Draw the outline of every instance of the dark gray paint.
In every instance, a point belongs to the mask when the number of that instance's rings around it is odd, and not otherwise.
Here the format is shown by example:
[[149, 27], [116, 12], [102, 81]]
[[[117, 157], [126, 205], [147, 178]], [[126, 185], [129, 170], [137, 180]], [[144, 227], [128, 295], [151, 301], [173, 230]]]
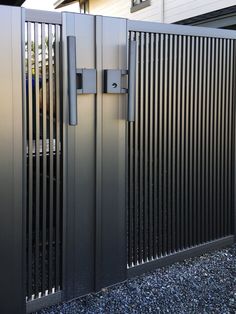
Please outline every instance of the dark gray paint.
[[[125, 177], [126, 173], [126, 143], [127, 95], [103, 94], [103, 69], [127, 69], [127, 34], [128, 30], [143, 32], [138, 40], [142, 45], [136, 52], [144, 61], [138, 70], [138, 77], [150, 77], [150, 81], [158, 79], [152, 75], [154, 68], [161, 72], [160, 76], [165, 82], [164, 88], [158, 85], [157, 93], [149, 87], [147, 79], [140, 82], [142, 88], [136, 92], [142, 106], [150, 99], [158, 101], [157, 94], [159, 90], [162, 106], [161, 115], [153, 108], [154, 119], [152, 132], [156, 141], [160, 140], [165, 150], [170, 149], [159, 134], [160, 130], [167, 122], [170, 127], [170, 115], [176, 116], [176, 134], [183, 135], [183, 128], [178, 122], [181, 117], [180, 106], [182, 99], [176, 97], [177, 111], [168, 115], [169, 111], [167, 97], [172, 97], [174, 93], [168, 96], [168, 87], [171, 83], [169, 76], [173, 69], [176, 74], [184, 62], [185, 70], [190, 68], [189, 62], [181, 60], [183, 49], [188, 56], [195, 56], [195, 52], [187, 49], [190, 36], [212, 36], [212, 48], [215, 37], [236, 39], [235, 33], [158, 24], [129, 21], [127, 30], [127, 20], [114, 18], [63, 13], [52, 15], [52, 22], [63, 20], [63, 113], [64, 117], [63, 132], [64, 189], [63, 198], [64, 206], [63, 223], [64, 251], [62, 299], [70, 299], [118, 282], [127, 278], [126, 239]], [[21, 57], [17, 47], [21, 47], [20, 20], [20, 11], [6, 8], [0, 10], [3, 31], [1, 37], [5, 48], [1, 53], [2, 71], [1, 94], [3, 105], [1, 111], [1, 157], [2, 185], [0, 190], [3, 225], [0, 238], [1, 250], [6, 253], [1, 261], [2, 279], [3, 313], [21, 313], [24, 300], [24, 290], [22, 286], [23, 274], [21, 262], [22, 246], [22, 122], [22, 108], [19, 104], [22, 97], [21, 74]], [[68, 88], [67, 36], [75, 36], [77, 48], [76, 68], [97, 69], [97, 95], [78, 95], [79, 104], [77, 109], [81, 118], [79, 126], [69, 126]], [[176, 253], [141, 266], [137, 266], [128, 270], [128, 277], [146, 270], [199, 252], [231, 243], [234, 238], [217, 229], [213, 232], [223, 234], [225, 238]], [[141, 123], [140, 134], [133, 133], [135, 144], [141, 139], [151, 145], [148, 135], [148, 116], [153, 112], [140, 107], [138, 118], [145, 113], [145, 120]], [[135, 245], [141, 245], [146, 259], [151, 257], [146, 245], [153, 249], [150, 239], [151, 230], [146, 230], [143, 241], [136, 231], [134, 237]], [[154, 54], [154, 47], [160, 39], [165, 42], [155, 54], [165, 58], [165, 63], [148, 65], [145, 55], [151, 47], [151, 59]], [[173, 56], [173, 39], [179, 42], [179, 58], [174, 60], [173, 65], [167, 58], [167, 46], [172, 47], [170, 56]], [[146, 227], [149, 218], [163, 227], [162, 221], [151, 210], [143, 218]], [[141, 153], [141, 158], [145, 157], [145, 165], [135, 163], [134, 167], [142, 171], [147, 163], [147, 157], [152, 151], [150, 147]], [[171, 159], [164, 159], [161, 152], [154, 149], [153, 155], [161, 157], [166, 171], [170, 169]], [[187, 200], [176, 192], [177, 208], [173, 213], [184, 213], [178, 203]], [[61, 299], [60, 293], [37, 302], [43, 306], [55, 297], [55, 302]], [[169, 201], [158, 189], [154, 190], [161, 198], [153, 202], [165, 202], [166, 207]], [[182, 182], [180, 176], [186, 175], [186, 169], [177, 169], [175, 181]], [[151, 204], [151, 194], [140, 177], [140, 183], [143, 193], [149, 197]], [[180, 219], [176, 217], [176, 225], [169, 225], [164, 217], [165, 228], [176, 230]], [[35, 20], [49, 22], [50, 14], [43, 20], [43, 14], [35, 14]], [[176, 143], [176, 159], [186, 158]], [[195, 47], [202, 48], [203, 40], [192, 38]], [[182, 80], [181, 72], [178, 76], [179, 87], [183, 90], [186, 79]], [[135, 205], [139, 201], [144, 201], [147, 209], [147, 202], [140, 193], [134, 200]], [[149, 175], [157, 186], [158, 180], [145, 170], [145, 183]], [[162, 246], [170, 251], [170, 243], [162, 238]], [[182, 238], [176, 238], [173, 243], [182, 248]], [[212, 129], [219, 119], [219, 112], [215, 110], [215, 114]], [[136, 224], [139, 213], [137, 207], [132, 213]], [[154, 171], [160, 181], [158, 165], [154, 163]], [[230, 95], [231, 108], [227, 114], [232, 114], [233, 94]], [[169, 34], [187, 35], [183, 40]], [[224, 179], [232, 182], [236, 176], [232, 175]], [[213, 190], [222, 183], [213, 181]], [[194, 64], [192, 69], [194, 78], [197, 67]], [[191, 219], [199, 219], [194, 211]], [[228, 207], [227, 215], [230, 220], [231, 212]], [[162, 247], [158, 247], [156, 254], [161, 253]], [[194, 241], [198, 231], [193, 230]], [[233, 45], [231, 45], [231, 59], [233, 56]], [[234, 135], [229, 125], [230, 137]], [[219, 152], [214, 151], [210, 154], [217, 154], [221, 157]], [[223, 93], [214, 96], [222, 98]], [[34, 21], [32, 10], [29, 14]], [[232, 157], [236, 158], [233, 151], [231, 147]], [[190, 111], [190, 119], [195, 119]], [[167, 129], [164, 136], [171, 133]], [[160, 31], [164, 34], [153, 34]], [[230, 87], [234, 83], [231, 78]], [[162, 114], [166, 118], [162, 122]]]
[[[64, 75], [64, 97], [65, 129], [66, 133], [65, 140], [65, 147], [67, 154], [65, 161], [65, 180], [64, 184], [67, 197], [64, 208], [65, 216], [65, 223], [64, 227], [65, 235], [64, 241], [65, 249], [65, 271], [64, 276], [65, 280], [64, 291], [66, 298], [72, 298], [89, 292], [94, 289], [94, 236], [95, 212], [95, 95], [77, 95], [78, 106], [77, 111], [80, 118], [78, 126], [68, 126], [68, 110], [67, 79]], [[76, 68], [95, 68], [95, 56], [94, 17], [90, 16], [64, 13], [63, 16], [64, 21], [63, 26], [63, 50], [65, 59], [66, 46], [65, 41], [67, 36], [76, 36]], [[66, 64], [64, 64], [64, 72], [66, 72]]]
[[23, 221], [23, 178], [23, 137], [22, 122], [23, 118], [22, 103], [22, 70], [21, 13], [20, 8], [15, 8], [0, 6], [0, 33], [2, 48], [0, 51], [0, 66], [1, 70], [0, 83], [1, 106], [0, 141], [0, 179], [0, 218], [1, 222], [0, 235], [0, 248], [1, 252], [0, 269], [1, 286], [0, 290], [1, 298], [1, 313], [6, 314], [23, 313], [25, 292], [23, 282], [23, 265], [22, 261], [23, 235], [22, 231]]
[[38, 311], [42, 308], [44, 307], [48, 307], [57, 303], [60, 303], [62, 300], [62, 294], [61, 292], [57, 292], [53, 294], [52, 294], [27, 302], [26, 307], [26, 313], [30, 313]]
[[[234, 80], [233, 76], [235, 52], [234, 40], [221, 38], [178, 35], [157, 32], [154, 44], [151, 29], [147, 32], [135, 32], [131, 27], [129, 41], [137, 40], [139, 53], [137, 62], [138, 82], [138, 95], [136, 103], [136, 122], [128, 124], [127, 156], [128, 174], [127, 182], [128, 240], [128, 264], [129, 268], [179, 252], [195, 246], [234, 234], [231, 222], [234, 210], [233, 196], [234, 166], [232, 159], [234, 155], [234, 135], [233, 94]], [[155, 74], [155, 89], [152, 88], [153, 74]], [[183, 26], [183, 34], [190, 30]], [[153, 179], [153, 172], [159, 181]], [[158, 214], [158, 221], [154, 216]], [[155, 155], [157, 150], [159, 158]]]
[[129, 20], [127, 21], [128, 25], [128, 29], [131, 31], [150, 32], [154, 32], [166, 34], [178, 35], [201, 36], [212, 37], [217, 38], [236, 39], [236, 36], [235, 31], [229, 30], [225, 30], [203, 27], [199, 27], [185, 26], [173, 24], [165, 24], [153, 22], [139, 21]]
[[173, 264], [174, 263], [180, 262], [191, 257], [195, 257], [216, 250], [230, 246], [234, 243], [234, 236], [229, 236], [223, 238], [208, 242], [208, 243], [201, 244], [197, 246], [186, 249], [180, 252], [176, 252], [176, 253], [165, 256], [163, 256], [155, 260], [145, 263], [139, 265], [128, 269], [127, 276], [129, 278], [139, 276], [146, 272], [149, 272], [154, 270], [158, 267], [162, 267]]
[[[102, 144], [99, 165], [101, 161], [101, 211], [100, 232], [97, 236], [101, 235], [100, 278], [98, 286], [102, 287], [110, 285], [123, 280], [126, 278], [126, 221], [125, 198], [125, 136], [126, 124], [127, 96], [124, 94], [103, 94], [101, 100], [101, 122], [101, 139], [97, 139]], [[96, 58], [100, 61], [97, 65], [97, 71], [102, 75], [102, 69], [127, 69], [127, 21], [124, 19], [117, 19], [105, 17], [100, 20], [101, 26], [101, 38], [97, 33], [97, 41], [101, 41], [101, 50], [97, 50]], [[114, 35], [119, 33], [119, 36]]]
[[[77, 51], [76, 68], [95, 68], [95, 59], [97, 72], [97, 96], [78, 94], [79, 101], [78, 110], [80, 118], [80, 124], [74, 128], [68, 126], [68, 162], [67, 166], [68, 202], [65, 208], [67, 212], [66, 241], [66, 251], [69, 255], [65, 258], [70, 279], [67, 296], [78, 296], [125, 279], [126, 271], [125, 206], [125, 127], [126, 97], [118, 95], [102, 95], [103, 68], [127, 69], [126, 42], [126, 20], [121, 19], [97, 18], [95, 27], [95, 17], [77, 14], [65, 14], [64, 36], [76, 36]], [[95, 184], [98, 180], [100, 185], [95, 194]], [[122, 34], [117, 38], [113, 34], [117, 32]], [[66, 95], [63, 106], [67, 106]], [[98, 129], [95, 134], [95, 125]], [[114, 247], [117, 252], [113, 254]], [[104, 56], [104, 50], [108, 52]]]

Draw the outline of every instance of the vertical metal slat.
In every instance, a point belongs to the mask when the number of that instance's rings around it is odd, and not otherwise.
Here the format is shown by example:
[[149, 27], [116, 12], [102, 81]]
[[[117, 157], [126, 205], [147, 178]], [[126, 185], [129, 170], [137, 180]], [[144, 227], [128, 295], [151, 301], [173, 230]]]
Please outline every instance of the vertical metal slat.
[[42, 292], [45, 293], [47, 287], [46, 282], [47, 275], [46, 274], [46, 264], [47, 252], [46, 254], [47, 246], [47, 106], [46, 73], [46, 45], [45, 28], [45, 24], [42, 24], [42, 96], [43, 118], [43, 137], [42, 141], [43, 167], [43, 208], [42, 235]]
[[136, 106], [137, 110], [135, 112], [134, 133], [134, 180], [135, 184], [134, 199], [134, 208], [135, 212], [134, 223], [134, 257], [133, 259], [134, 265], [137, 265], [138, 259], [138, 254], [140, 249], [138, 244], [139, 228], [138, 220], [139, 216], [139, 209], [140, 205], [138, 200], [139, 198], [139, 144], [139, 139], [138, 135], [139, 129], [139, 116], [138, 103], [137, 105], [138, 99], [138, 81], [140, 68], [139, 67], [139, 58], [140, 60], [139, 49], [140, 43], [139, 38], [139, 34], [135, 33], [136, 47], [136, 90], [135, 88], [136, 94]]
[[176, 170], [178, 166], [177, 163], [177, 108], [177, 86], [178, 64], [178, 36], [174, 34], [174, 41], [173, 46], [174, 44], [173, 53], [173, 88], [173, 94], [172, 117], [172, 134], [173, 140], [172, 138], [173, 143], [172, 152], [173, 152], [172, 159], [172, 225], [171, 229], [172, 237], [172, 246], [171, 248], [172, 252], [176, 251], [177, 246], [176, 239], [176, 211], [177, 207], [176, 205], [177, 199]]
[[162, 152], [163, 142], [163, 83], [164, 79], [163, 75], [164, 63], [164, 37], [162, 33], [160, 36], [160, 67], [159, 88], [159, 141], [159, 171], [158, 169], [159, 177], [159, 192], [158, 190], [159, 198], [159, 204], [158, 208], [159, 214], [158, 221], [159, 219], [158, 228], [158, 232], [159, 236], [158, 237], [159, 241], [158, 242], [158, 255], [161, 256], [163, 255], [163, 243], [162, 245], [163, 237], [163, 225], [162, 221], [163, 211], [163, 165], [162, 167], [163, 161], [163, 155], [162, 157], [163, 151]]
[[35, 125], [36, 128], [35, 133], [35, 148], [36, 168], [35, 179], [36, 189], [36, 193], [35, 202], [36, 200], [35, 209], [36, 213], [35, 214], [35, 227], [36, 225], [35, 232], [35, 296], [39, 291], [39, 269], [40, 265], [39, 256], [39, 247], [40, 241], [39, 243], [40, 223], [40, 158], [40, 131], [39, 108], [39, 43], [38, 45], [39, 34], [38, 30], [39, 26], [38, 23], [35, 23], [34, 28], [34, 38], [35, 52], [34, 50], [35, 56], [35, 120], [36, 118]]
[[55, 93], [56, 99], [56, 240], [55, 238], [56, 246], [56, 280], [55, 282], [56, 290], [60, 290], [61, 276], [61, 235], [62, 230], [61, 229], [61, 213], [60, 192], [61, 170], [61, 153], [60, 140], [61, 134], [60, 136], [61, 115], [60, 110], [61, 106], [60, 99], [60, 27], [58, 24], [55, 28], [55, 73], [56, 95]]
[[172, 213], [173, 209], [173, 192], [172, 188], [173, 172], [172, 166], [173, 152], [172, 148], [173, 146], [173, 130], [172, 132], [173, 122], [172, 118], [173, 110], [173, 35], [169, 36], [168, 59], [168, 96], [168, 118], [167, 116], [168, 122], [168, 131], [167, 129], [168, 137], [168, 152], [167, 179], [168, 177], [167, 184], [167, 249], [168, 255], [171, 251], [173, 238], [172, 231], [172, 221], [173, 217]]
[[186, 186], [185, 179], [185, 150], [186, 142], [185, 138], [186, 134], [186, 47], [186, 40], [187, 42], [186, 36], [183, 36], [183, 40], [182, 45], [183, 45], [182, 64], [182, 71], [181, 75], [182, 83], [182, 92], [181, 113], [181, 159], [180, 163], [181, 167], [180, 182], [180, 190], [181, 188], [180, 197], [180, 202], [181, 206], [180, 208], [181, 212], [180, 216], [181, 224], [181, 249], [185, 248], [184, 247], [185, 232], [184, 228], [185, 216], [185, 184]]
[[154, 245], [153, 243], [154, 248], [153, 253], [155, 259], [157, 257], [158, 249], [158, 208], [159, 210], [158, 203], [158, 125], [159, 103], [158, 99], [159, 95], [159, 63], [160, 65], [159, 58], [159, 34], [155, 34], [155, 57], [154, 55], [155, 69], [154, 67], [155, 72], [154, 81], [155, 81], [154, 96], [154, 117], [153, 121], [154, 125], [154, 149], [153, 147], [154, 155], [154, 209], [154, 216], [153, 237]]
[[181, 191], [180, 187], [181, 159], [180, 161], [181, 155], [181, 143], [180, 139], [181, 135], [181, 85], [182, 87], [181, 81], [182, 59], [182, 36], [178, 36], [178, 84], [177, 89], [178, 95], [177, 104], [178, 102], [177, 109], [177, 160], [176, 165], [177, 169], [176, 174], [177, 198], [177, 202], [176, 207], [177, 205], [176, 216], [176, 231], [177, 229], [176, 238], [176, 249], [178, 252], [181, 248], [181, 220], [180, 216], [181, 206], [181, 199], [180, 195]]
[[32, 219], [33, 201], [32, 197], [33, 193], [33, 149], [32, 144], [33, 140], [32, 121], [33, 118], [32, 113], [32, 40], [31, 27], [31, 23], [27, 23], [27, 36], [28, 40], [27, 45], [28, 75], [28, 133], [28, 188], [28, 222], [27, 220], [28, 226], [28, 246], [27, 244], [28, 251], [27, 262], [28, 266], [27, 273], [27, 283], [28, 281], [27, 290], [27, 295], [30, 299], [32, 295]]
[[50, 193], [49, 206], [49, 264], [48, 262], [49, 269], [48, 280], [49, 284], [48, 287], [50, 292], [52, 292], [53, 284], [53, 238], [54, 232], [53, 228], [54, 208], [54, 201], [53, 197], [54, 189], [54, 172], [53, 149], [53, 115], [54, 111], [53, 109], [54, 105], [53, 88], [54, 88], [53, 83], [53, 55], [52, 57], [53, 45], [52, 41], [53, 39], [52, 30], [52, 26], [53, 25], [49, 24], [48, 43], [48, 51], [49, 49], [48, 55], [49, 77], [49, 134], [50, 132], [49, 139], [49, 151], [50, 159], [49, 163], [50, 167], [49, 178], [49, 189]]
[[149, 175], [148, 173], [149, 178], [148, 182], [149, 186], [149, 237], [149, 247], [148, 256], [149, 260], [153, 260], [153, 228], [154, 230], [153, 221], [153, 196], [154, 192], [153, 185], [153, 173], [154, 169], [153, 164], [153, 144], [154, 136], [153, 131], [154, 127], [153, 123], [154, 105], [153, 101], [154, 79], [154, 33], [150, 34], [149, 49], [149, 77], [148, 81], [150, 82], [149, 105], [149, 113], [148, 117], [149, 123], [149, 149], [148, 153], [149, 157]]
[[140, 33], [140, 68], [139, 89], [140, 92], [139, 97], [140, 108], [139, 113], [139, 145], [140, 149], [139, 158], [139, 167], [140, 165], [139, 174], [139, 181], [140, 191], [139, 198], [140, 196], [139, 203], [140, 209], [139, 218], [140, 222], [139, 223], [139, 248], [140, 246], [139, 255], [139, 261], [141, 264], [144, 260], [144, 238], [143, 234], [144, 230], [144, 221], [143, 217], [144, 213], [144, 208], [143, 204], [144, 200], [143, 195], [144, 195], [143, 176], [143, 127], [144, 105], [143, 87], [144, 77], [144, 33]]

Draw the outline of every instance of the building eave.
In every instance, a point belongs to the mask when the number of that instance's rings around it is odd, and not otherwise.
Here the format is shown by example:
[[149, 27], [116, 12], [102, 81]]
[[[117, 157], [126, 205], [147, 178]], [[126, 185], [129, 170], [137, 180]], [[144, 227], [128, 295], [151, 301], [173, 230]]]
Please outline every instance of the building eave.
[[175, 22], [175, 24], [188, 25], [199, 25], [203, 24], [208, 21], [211, 21], [216, 20], [220, 18], [225, 17], [235, 16], [236, 14], [236, 5], [228, 7], [222, 9], [210, 12], [196, 16], [192, 17], [182, 20]]
[[24, 0], [0, 0], [0, 5], [16, 6], [20, 6], [26, 1]]
[[61, 8], [74, 3], [83, 2], [80, 0], [57, 0], [54, 4], [54, 8], [57, 9]]

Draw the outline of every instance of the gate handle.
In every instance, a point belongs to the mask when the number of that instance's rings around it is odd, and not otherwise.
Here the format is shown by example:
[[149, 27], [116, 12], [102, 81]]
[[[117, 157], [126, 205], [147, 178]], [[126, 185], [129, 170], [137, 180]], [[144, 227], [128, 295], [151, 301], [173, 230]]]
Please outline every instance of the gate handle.
[[130, 41], [129, 48], [129, 70], [128, 89], [129, 90], [128, 97], [128, 120], [129, 122], [133, 122], [135, 121], [135, 117], [136, 97], [136, 57], [137, 59], [136, 52], [136, 41]]
[[67, 46], [68, 66], [68, 83], [69, 103], [69, 125], [75, 126], [78, 123], [77, 118], [77, 96], [76, 69], [76, 37], [74, 36], [67, 36]]

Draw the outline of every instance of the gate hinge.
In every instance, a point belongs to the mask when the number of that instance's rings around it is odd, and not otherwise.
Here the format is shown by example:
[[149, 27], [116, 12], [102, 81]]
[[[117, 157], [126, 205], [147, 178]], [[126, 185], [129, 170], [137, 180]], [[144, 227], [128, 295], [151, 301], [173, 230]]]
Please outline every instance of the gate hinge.
[[127, 80], [124, 76], [128, 75], [128, 70], [104, 70], [104, 93], [119, 94], [123, 94], [128, 93], [128, 88], [125, 88], [121, 86], [125, 84], [127, 85]]

